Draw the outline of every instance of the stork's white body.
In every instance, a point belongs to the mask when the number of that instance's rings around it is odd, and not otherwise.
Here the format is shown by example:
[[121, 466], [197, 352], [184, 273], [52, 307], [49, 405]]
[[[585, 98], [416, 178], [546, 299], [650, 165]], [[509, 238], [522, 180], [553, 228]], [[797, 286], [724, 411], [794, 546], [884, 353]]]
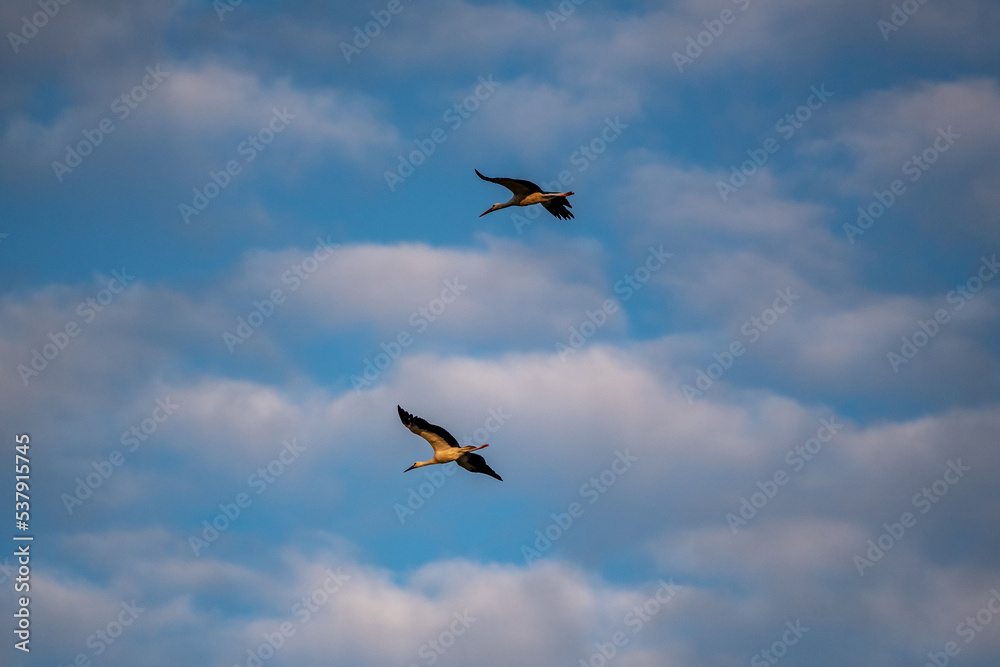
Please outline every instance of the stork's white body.
[[466, 453], [478, 450], [490, 446], [487, 444], [480, 446], [467, 446], [459, 447], [435, 448], [434, 456], [430, 460], [423, 462], [417, 462], [411, 467], [417, 468], [429, 465], [447, 463], [455, 461]]
[[527, 206], [547, 202], [557, 198], [564, 198], [575, 193], [571, 192], [553, 193], [545, 192], [535, 192], [522, 197], [514, 196], [506, 203], [501, 206], [505, 207], [513, 205], [522, 206]]

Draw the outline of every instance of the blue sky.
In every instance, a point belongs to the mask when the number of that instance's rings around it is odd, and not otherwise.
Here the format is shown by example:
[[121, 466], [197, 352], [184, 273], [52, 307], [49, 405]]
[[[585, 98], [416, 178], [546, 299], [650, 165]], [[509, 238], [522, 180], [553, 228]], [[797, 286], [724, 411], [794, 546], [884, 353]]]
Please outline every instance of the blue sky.
[[[802, 664], [995, 665], [1000, 654], [1000, 560], [997, 434], [1000, 430], [999, 264], [1000, 10], [993, 2], [484, 2], [13, 2], [0, 9], [6, 44], [0, 66], [0, 415], [6, 443], [31, 435], [31, 654], [14, 649], [15, 542], [0, 555], [5, 664], [46, 665], [614, 665], [632, 667]], [[402, 472], [431, 449], [398, 422], [396, 404], [479, 445], [503, 483], [447, 465]], [[571, 222], [528, 208], [477, 215], [509, 193], [476, 177], [473, 169], [574, 191]], [[15, 493], [9, 468], [0, 484], [8, 503]]]

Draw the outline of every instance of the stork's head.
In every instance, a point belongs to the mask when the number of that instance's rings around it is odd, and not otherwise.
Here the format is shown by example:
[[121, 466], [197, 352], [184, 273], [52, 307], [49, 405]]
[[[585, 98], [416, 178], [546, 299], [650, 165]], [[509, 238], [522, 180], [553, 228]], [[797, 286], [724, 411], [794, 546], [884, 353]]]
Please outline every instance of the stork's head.
[[486, 211], [479, 216], [477, 217], [482, 217], [489, 213], [490, 213], [499, 209], [503, 207], [501, 203], [495, 203]]
[[405, 470], [404, 469], [404, 473], [421, 466], [423, 464], [420, 462], [415, 462], [415, 463]]

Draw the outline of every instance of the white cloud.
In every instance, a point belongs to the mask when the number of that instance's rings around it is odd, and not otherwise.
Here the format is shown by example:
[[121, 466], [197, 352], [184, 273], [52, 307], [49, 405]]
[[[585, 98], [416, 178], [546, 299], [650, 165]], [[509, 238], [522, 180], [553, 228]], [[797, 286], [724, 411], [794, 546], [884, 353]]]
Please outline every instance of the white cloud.
[[[721, 515], [715, 527], [706, 527], [659, 538], [651, 548], [665, 570], [683, 573], [688, 576], [711, 576], [723, 573], [735, 581], [761, 588], [794, 580], [795, 584], [786, 584], [781, 586], [788, 593], [786, 586], [809, 587], [815, 592], [818, 582], [812, 579], [820, 574], [850, 567], [851, 551], [868, 536], [860, 527], [838, 521], [829, 521], [816, 517], [800, 520], [768, 521], [762, 518], [734, 535]], [[782, 490], [786, 493], [794, 493], [793, 489]]]
[[354, 160], [362, 159], [368, 151], [393, 145], [396, 138], [395, 130], [377, 119], [380, 114], [379, 105], [372, 99], [364, 95], [331, 88], [310, 90], [297, 89], [287, 78], [265, 83], [255, 74], [214, 63], [196, 69], [178, 67], [165, 84], [163, 117], [171, 119], [187, 133], [210, 135], [220, 132], [229, 134], [234, 126], [255, 133], [258, 129], [266, 126], [275, 108], [288, 111], [293, 117], [288, 128], [302, 150], [330, 145], [340, 150], [345, 157]]
[[[609, 585], [565, 563], [548, 562], [525, 568], [453, 560], [431, 561], [400, 580], [386, 570], [364, 565], [328, 549], [308, 557], [289, 548], [277, 560], [277, 571], [252, 569], [231, 562], [179, 560], [162, 552], [176, 536], [158, 533], [117, 533], [79, 535], [64, 544], [103, 570], [114, 560], [110, 581], [100, 587], [81, 580], [60, 579], [60, 574], [37, 574], [40, 593], [35, 600], [41, 626], [61, 625], [65, 631], [44, 647], [45, 654], [94, 654], [85, 639], [117, 616], [123, 601], [142, 610], [109, 655], [124, 661], [187, 633], [194, 633], [183, 649], [170, 651], [196, 661], [212, 656], [217, 660], [241, 661], [287, 623], [292, 630], [276, 653], [276, 664], [311, 662], [335, 654], [363, 665], [421, 662], [432, 652], [446, 664], [506, 664], [510, 658], [527, 661], [540, 657], [555, 660], [568, 651], [590, 651], [588, 638], [607, 629], [620, 630], [627, 610], [647, 600], [660, 582], [647, 582], [634, 589]], [[227, 599], [253, 601], [240, 615], [223, 619], [219, 614]], [[171, 655], [147, 655], [144, 664], [170, 664]], [[678, 601], [690, 593], [680, 585], [674, 593]], [[210, 635], [197, 629], [212, 626]]]
[[[891, 295], [869, 295], [834, 308], [817, 309], [804, 301], [802, 310], [789, 320], [788, 326], [775, 327], [773, 337], [782, 353], [774, 355], [774, 363], [790, 376], [811, 380], [843, 393], [871, 392], [873, 397], [890, 385], [902, 396], [946, 399], [947, 395], [968, 397], [989, 395], [993, 374], [983, 371], [996, 365], [981, 328], [997, 317], [997, 307], [992, 296], [987, 294], [965, 303], [960, 312], [942, 295], [921, 299]], [[944, 320], [935, 320], [936, 313]]]
[[[638, 100], [633, 96], [558, 85], [528, 77], [503, 82], [474, 118], [474, 135], [471, 140], [489, 147], [494, 155], [498, 154], [506, 160], [528, 160], [540, 164], [542, 156], [550, 156], [547, 163], [576, 171], [581, 164], [570, 162], [574, 152], [578, 161], [584, 157], [580, 150], [603, 136], [616, 142], [631, 126], [639, 109]], [[553, 153], [564, 153], [562, 163], [550, 160]], [[483, 167], [490, 176], [497, 166]], [[509, 158], [503, 156], [516, 148], [516, 154]], [[552, 172], [549, 177], [554, 181], [557, 174]]]
[[[613, 661], [623, 667], [745, 664], [797, 617], [814, 629], [787, 659], [817, 665], [917, 662], [981, 607], [995, 584], [997, 432], [996, 289], [988, 284], [895, 374], [884, 356], [942, 307], [953, 282], [970, 276], [995, 235], [997, 82], [988, 77], [999, 10], [983, 2], [927, 3], [886, 43], [874, 22], [890, 9], [862, 2], [724, 3], [584, 3], [552, 31], [545, 14], [559, 4], [410, 3], [350, 65], [338, 44], [380, 9], [343, 3], [279, 9], [245, 3], [221, 22], [210, 7], [155, 2], [69, 3], [8, 67], [0, 135], [12, 188], [32, 169], [50, 179], [50, 161], [103, 116], [148, 64], [164, 63], [171, 74], [65, 186], [14, 192], [10, 234], [0, 249], [15, 285], [0, 301], [0, 422], [31, 432], [47, 566], [32, 573], [39, 660], [67, 665], [128, 600], [146, 610], [97, 663], [151, 665], [243, 663], [283, 621], [297, 628], [267, 664], [426, 664], [425, 650], [466, 610], [477, 619], [434, 664], [577, 664], [620, 629], [629, 637]], [[470, 171], [546, 180], [615, 115], [630, 126], [599, 163], [578, 176], [578, 220], [532, 227], [524, 236], [469, 238], [470, 227], [448, 219], [449, 206], [505, 197]], [[503, 82], [424, 176], [466, 173], [450, 194], [416, 186], [388, 199], [367, 192], [398, 151], [473, 87], [480, 73]], [[285, 105], [296, 116], [251, 177], [229, 192], [234, 225], [179, 225], [176, 202]], [[25, 388], [16, 370], [79, 314], [77, 305], [104, 287], [109, 275], [73, 279], [119, 248], [145, 266], [139, 277]], [[961, 137], [880, 225], [851, 246], [839, 221], [949, 124]], [[826, 80], [836, 97], [799, 135], [724, 202], [716, 185], [756, 139], [814, 83]], [[503, 483], [450, 467], [402, 473], [430, 448], [398, 423], [396, 404], [465, 438], [490, 441], [486, 456]], [[307, 447], [217, 540], [195, 557], [187, 539], [232, 500], [291, 437]], [[864, 578], [853, 559], [958, 459], [970, 468]], [[703, 396], [689, 402], [681, 390], [759, 315], [788, 287], [800, 298]], [[61, 501], [165, 397], [179, 409], [70, 516]], [[577, 332], [652, 244], [674, 254], [638, 294], [584, 337]], [[738, 19], [682, 74], [670, 56], [726, 6]], [[780, 469], [795, 474], [736, 536], [725, 519]], [[222, 338], [278, 287], [287, 299], [231, 354]], [[521, 550], [576, 500], [585, 513], [528, 567]], [[815, 434], [822, 417], [845, 425], [800, 472], [785, 457]], [[624, 619], [671, 577], [679, 593], [634, 635]], [[350, 382], [402, 332], [416, 340], [359, 392]], [[339, 568], [351, 577], [301, 625], [294, 606]], [[405, 522], [396, 512], [433, 473], [445, 480]], [[983, 632], [961, 659], [993, 663], [999, 640]], [[320, 229], [342, 234], [323, 260], [310, 247]], [[580, 490], [615, 473], [592, 505]], [[10, 4], [0, 14], [13, 27], [25, 10]], [[623, 451], [637, 458], [624, 471], [611, 467]], [[447, 280], [465, 287], [447, 304]], [[160, 227], [165, 209], [177, 227]]]
[[[831, 151], [845, 148], [855, 156], [857, 162], [852, 172], [834, 180], [843, 194], [867, 196], [874, 187], [886, 188], [890, 180], [899, 178], [912, 188], [923, 187], [923, 183], [911, 185], [912, 174], [902, 172], [903, 163], [938, 143], [940, 165], [929, 161], [926, 171], [912, 163], [911, 168], [921, 169], [919, 178], [957, 170], [969, 162], [980, 163], [983, 155], [996, 141], [994, 118], [1000, 109], [1000, 94], [995, 81], [984, 79], [966, 79], [953, 82], [920, 82], [915, 85], [874, 92], [830, 111], [839, 127], [832, 138], [814, 145]], [[942, 137], [938, 130], [947, 132], [950, 128], [955, 137]]]
[[702, 237], [706, 231], [722, 234], [741, 241], [785, 248], [794, 244], [810, 249], [824, 244], [826, 235], [818, 226], [825, 208], [814, 203], [791, 200], [780, 192], [781, 182], [775, 179], [766, 168], [759, 169], [735, 194], [727, 193], [724, 202], [716, 183], [729, 184], [730, 174], [723, 170], [711, 172], [696, 167], [686, 168], [654, 160], [651, 155], [638, 155], [617, 195], [625, 210], [640, 222], [646, 235], [653, 230], [661, 234], [665, 231], [688, 242]]
[[[1000, 111], [1000, 91], [995, 80], [969, 77], [952, 81], [923, 81], [871, 93], [830, 110], [836, 127], [831, 137], [804, 145], [804, 153], [831, 156], [848, 153], [853, 164], [818, 172], [817, 176], [837, 194], [854, 198], [867, 210], [880, 192], [882, 203], [889, 201], [887, 214], [875, 216], [876, 224], [892, 224], [922, 235], [931, 235], [936, 246], [962, 236], [994, 242], [997, 236], [993, 213], [998, 205], [997, 189], [991, 186], [1000, 178], [995, 159], [999, 146], [994, 119]], [[892, 182], [899, 181], [895, 195], [889, 192]], [[844, 223], [859, 219], [855, 210]]]
[[[169, 163], [183, 171], [194, 167], [220, 169], [231, 159], [246, 167], [250, 162], [249, 153], [277, 152], [270, 145], [290, 145], [294, 159], [281, 161], [293, 173], [303, 160], [333, 154], [350, 163], [366, 162], [374, 151], [393, 147], [397, 141], [396, 128], [379, 118], [384, 115], [382, 105], [367, 95], [331, 87], [306, 90], [295, 87], [288, 78], [265, 81], [257, 74], [212, 61], [196, 66], [173, 61], [162, 61], [149, 64], [159, 70], [161, 80], [133, 110], [113, 105], [114, 98], [133, 89], [148, 73], [144, 70], [134, 71], [114, 97], [83, 94], [74, 104], [64, 107], [53, 120], [41, 121], [22, 113], [14, 116], [9, 122], [0, 141], [6, 150], [48, 177], [53, 177], [52, 161], [67, 162], [66, 146], [76, 147], [81, 142], [95, 144], [82, 133], [101, 137], [92, 151], [96, 154], [130, 149], [120, 137], [125, 134], [159, 156], [158, 164]], [[113, 129], [107, 135], [96, 131], [102, 120]], [[252, 144], [243, 144], [252, 136], [262, 133], [271, 133]]]
[[[311, 252], [258, 253], [246, 258], [231, 286], [240, 293], [266, 297], [276, 288], [288, 293], [289, 305], [281, 307], [328, 328], [341, 329], [368, 322], [393, 339], [401, 332], [417, 338], [426, 331], [474, 336], [481, 341], [505, 339], [521, 341], [542, 336], [554, 339], [584, 318], [585, 310], [598, 308], [609, 296], [591, 262], [594, 258], [581, 246], [579, 256], [542, 253], [518, 243], [487, 239], [485, 249], [437, 248], [421, 244], [376, 245], [362, 244], [336, 247], [320, 261], [310, 258]], [[609, 324], [609, 330], [620, 331], [625, 327], [624, 316]], [[314, 269], [312, 275], [297, 268]]]

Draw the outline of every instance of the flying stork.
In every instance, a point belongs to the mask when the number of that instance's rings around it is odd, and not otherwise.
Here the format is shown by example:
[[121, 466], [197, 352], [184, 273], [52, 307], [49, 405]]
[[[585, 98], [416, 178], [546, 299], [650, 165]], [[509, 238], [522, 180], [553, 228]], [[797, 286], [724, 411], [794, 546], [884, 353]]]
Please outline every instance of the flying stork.
[[397, 405], [399, 416], [402, 422], [409, 430], [425, 439], [434, 448], [434, 455], [430, 460], [423, 462], [417, 461], [404, 472], [428, 465], [439, 464], [455, 461], [462, 467], [472, 472], [483, 473], [502, 481], [501, 477], [487, 464], [482, 456], [472, 452], [490, 446], [485, 444], [478, 447], [472, 446], [460, 446], [457, 440], [446, 430], [408, 413]]
[[491, 212], [511, 206], [527, 206], [540, 203], [554, 216], [561, 219], [571, 219], [575, 216], [567, 209], [572, 207], [567, 198], [575, 192], [545, 192], [535, 183], [525, 180], [509, 178], [492, 178], [484, 176], [476, 169], [476, 173], [481, 179], [504, 186], [513, 193], [512, 198], [505, 203], [496, 203], [478, 217], [482, 217]]

